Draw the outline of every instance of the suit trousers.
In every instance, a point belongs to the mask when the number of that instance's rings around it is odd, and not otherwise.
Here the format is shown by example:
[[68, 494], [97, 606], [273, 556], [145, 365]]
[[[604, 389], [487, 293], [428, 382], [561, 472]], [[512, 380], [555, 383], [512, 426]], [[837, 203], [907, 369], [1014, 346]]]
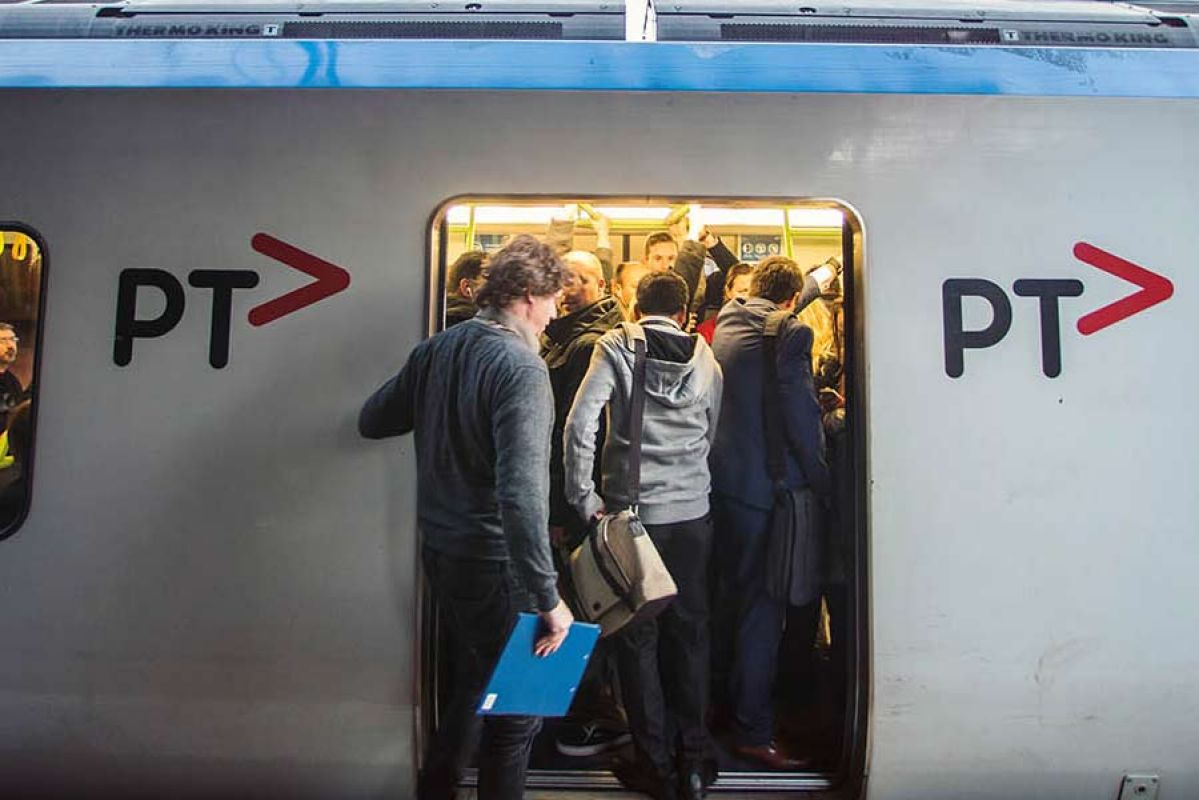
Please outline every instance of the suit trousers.
[[770, 744], [774, 731], [773, 689], [786, 610], [785, 603], [771, 598], [766, 593], [767, 544], [770, 511], [756, 508], [729, 497], [713, 493], [712, 497], [715, 528], [715, 558], [720, 597], [730, 615], [730, 624], [721, 631], [728, 639], [719, 643], [718, 648], [730, 656], [728, 696], [732, 709], [733, 734], [739, 745], [754, 746]]

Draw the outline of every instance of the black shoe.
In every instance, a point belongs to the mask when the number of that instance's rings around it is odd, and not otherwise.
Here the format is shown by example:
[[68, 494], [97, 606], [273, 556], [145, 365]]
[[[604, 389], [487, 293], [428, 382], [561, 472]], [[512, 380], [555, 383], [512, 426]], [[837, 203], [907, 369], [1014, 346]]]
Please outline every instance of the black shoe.
[[569, 725], [562, 728], [555, 737], [556, 750], [564, 755], [574, 757], [585, 757], [594, 756], [623, 746], [631, 741], [631, 736], [627, 730], [623, 730], [596, 722], [577, 725]]
[[619, 761], [612, 765], [612, 772], [625, 789], [646, 794], [655, 800], [676, 800], [678, 796], [675, 783], [672, 778], [663, 777], [653, 770], [638, 761]]
[[678, 795], [679, 800], [704, 800], [707, 795], [706, 789], [701, 772], [697, 770], [681, 773], [679, 782]]

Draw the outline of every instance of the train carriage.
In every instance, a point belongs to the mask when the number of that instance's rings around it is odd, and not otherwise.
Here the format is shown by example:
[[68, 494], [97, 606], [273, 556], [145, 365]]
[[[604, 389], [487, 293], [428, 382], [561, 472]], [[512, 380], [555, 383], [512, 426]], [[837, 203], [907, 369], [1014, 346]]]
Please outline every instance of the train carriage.
[[[1199, 188], [1192, 155], [1199, 130], [1199, 24], [1188, 3], [990, 2], [965, 6], [854, 2], [842, 7], [685, 2], [648, 10], [644, 3], [225, 3], [149, 0], [118, 4], [30, 2], [0, 6], [0, 234], [0, 313], [21, 342], [12, 371], [30, 398], [0, 545], [0, 784], [24, 795], [408, 797], [438, 704], [439, 664], [434, 615], [419, 575], [412, 442], [368, 443], [354, 429], [358, 406], [443, 321], [445, 267], [462, 248], [542, 226], [556, 207], [609, 209], [625, 253], [677, 208], [700, 209], [731, 243], [844, 261], [848, 428], [851, 432], [848, 685], [825, 761], [797, 773], [770, 773], [727, 762], [712, 792], [729, 797], [1002, 798], [1199, 798], [1194, 719], [1199, 716], [1199, 569], [1195, 334]], [[580, 798], [617, 787], [605, 767], [534, 755], [530, 795]]]

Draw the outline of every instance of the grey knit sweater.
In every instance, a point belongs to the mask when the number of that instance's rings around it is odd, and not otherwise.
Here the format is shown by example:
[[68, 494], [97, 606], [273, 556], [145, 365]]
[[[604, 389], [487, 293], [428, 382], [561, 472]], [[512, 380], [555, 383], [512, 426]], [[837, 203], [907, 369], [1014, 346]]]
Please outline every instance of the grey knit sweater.
[[486, 311], [421, 343], [412, 352], [403, 370], [368, 399], [359, 416], [360, 434], [374, 439], [415, 431], [417, 464], [417, 513], [426, 546], [451, 556], [509, 561], [539, 610], [551, 610], [557, 603], [556, 578], [548, 538], [549, 455], [554, 409], [547, 369], [533, 348], [493, 310]]

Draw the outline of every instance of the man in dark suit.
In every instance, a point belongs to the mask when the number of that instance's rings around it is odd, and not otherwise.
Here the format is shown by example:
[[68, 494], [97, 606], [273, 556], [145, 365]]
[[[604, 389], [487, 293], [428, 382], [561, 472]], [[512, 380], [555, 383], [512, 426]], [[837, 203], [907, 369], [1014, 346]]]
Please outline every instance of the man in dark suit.
[[732, 629], [716, 649], [729, 655], [729, 693], [736, 753], [773, 769], [792, 770], [804, 766], [802, 761], [785, 754], [774, 741], [773, 683], [786, 605], [767, 595], [767, 535], [776, 486], [770, 475], [763, 414], [765, 390], [778, 390], [784, 431], [784, 481], [787, 489], [810, 488], [825, 496], [829, 488], [820, 409], [814, 388], [811, 364], [812, 330], [789, 315], [781, 322], [776, 341], [777, 386], [764, 387], [765, 360], [764, 333], [768, 316], [797, 311], [819, 296], [819, 288], [791, 258], [775, 256], [763, 260], [755, 270], [749, 298], [731, 301], [719, 313], [712, 347], [724, 373], [724, 397], [711, 459], [716, 561], [725, 600], [734, 604]]

